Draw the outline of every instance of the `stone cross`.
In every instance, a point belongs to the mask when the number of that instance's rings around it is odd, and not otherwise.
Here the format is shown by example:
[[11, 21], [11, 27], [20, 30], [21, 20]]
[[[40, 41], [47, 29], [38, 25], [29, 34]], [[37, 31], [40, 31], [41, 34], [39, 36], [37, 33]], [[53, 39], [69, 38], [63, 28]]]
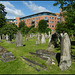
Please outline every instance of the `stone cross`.
[[23, 46], [23, 39], [22, 35], [20, 31], [18, 31], [16, 35], [16, 47]]
[[41, 44], [46, 43], [45, 37], [43, 33], [41, 35]]
[[59, 67], [61, 70], [62, 71], [67, 70], [71, 65], [71, 44], [70, 39], [67, 33], [63, 33], [65, 34], [61, 33], [61, 54]]

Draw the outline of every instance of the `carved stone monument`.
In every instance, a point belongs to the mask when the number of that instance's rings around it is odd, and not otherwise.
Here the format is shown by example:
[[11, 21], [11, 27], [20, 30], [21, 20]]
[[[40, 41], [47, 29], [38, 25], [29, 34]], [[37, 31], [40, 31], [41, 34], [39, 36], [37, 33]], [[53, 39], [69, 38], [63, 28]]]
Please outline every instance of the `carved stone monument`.
[[70, 39], [67, 33], [63, 33], [65, 34], [61, 33], [61, 53], [60, 62], [59, 66], [62, 71], [66, 70], [67, 69], [71, 66], [71, 53], [70, 55], [71, 51], [71, 46]]
[[46, 43], [45, 37], [43, 33], [41, 35], [41, 44]]
[[41, 35], [38, 33], [36, 44], [40, 44], [41, 42]]
[[18, 31], [16, 35], [16, 47], [23, 46], [23, 39], [22, 35], [20, 31]]

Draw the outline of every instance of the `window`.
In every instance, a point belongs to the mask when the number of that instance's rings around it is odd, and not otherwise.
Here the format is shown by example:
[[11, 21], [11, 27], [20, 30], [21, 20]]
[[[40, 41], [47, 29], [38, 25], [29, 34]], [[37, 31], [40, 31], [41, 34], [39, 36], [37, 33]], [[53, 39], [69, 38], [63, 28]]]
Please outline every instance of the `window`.
[[31, 20], [32, 22], [32, 19]]
[[52, 28], [54, 28], [54, 25], [52, 25]]
[[56, 20], [55, 23], [56, 25]]
[[39, 19], [40, 21], [40, 18]]
[[56, 21], [56, 16], [55, 19]]
[[47, 20], [47, 17], [45, 17], [45, 20]]
[[17, 22], [16, 23], [17, 25]]
[[54, 23], [54, 21], [51, 22]]
[[35, 23], [38, 24], [38, 22]]
[[51, 20], [51, 17], [50, 18]]
[[35, 21], [35, 19], [32, 20]]
[[55, 29], [52, 29], [52, 33], [54, 30]]
[[54, 17], [51, 18], [54, 19]]
[[35, 19], [38, 20], [38, 18]]
[[51, 24], [51, 21], [50, 22]]
[[51, 25], [50, 26], [51, 28]]
[[56, 29], [56, 24], [55, 27]]

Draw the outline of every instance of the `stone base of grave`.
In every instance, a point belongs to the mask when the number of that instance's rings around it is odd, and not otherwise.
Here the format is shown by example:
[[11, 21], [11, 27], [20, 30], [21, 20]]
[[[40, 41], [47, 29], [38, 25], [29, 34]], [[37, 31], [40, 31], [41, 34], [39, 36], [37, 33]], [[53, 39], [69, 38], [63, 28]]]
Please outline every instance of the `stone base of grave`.
[[3, 53], [1, 60], [3, 63], [8, 62], [15, 60], [15, 58], [11, 52], [6, 52], [8, 53]]

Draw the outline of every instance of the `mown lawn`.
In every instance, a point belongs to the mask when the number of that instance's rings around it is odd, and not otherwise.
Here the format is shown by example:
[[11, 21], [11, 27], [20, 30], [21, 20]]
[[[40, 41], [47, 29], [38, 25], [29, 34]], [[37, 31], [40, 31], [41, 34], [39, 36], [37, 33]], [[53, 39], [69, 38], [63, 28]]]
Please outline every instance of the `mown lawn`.
[[[30, 39], [27, 41], [26, 42], [24, 36], [23, 38], [23, 44], [27, 45], [26, 46], [20, 47], [16, 47], [14, 42], [14, 44], [7, 43], [5, 40], [2, 40], [2, 44], [1, 42], [0, 45], [7, 49], [8, 51], [13, 53], [13, 54], [16, 58], [16, 60], [9, 62], [3, 63], [0, 59], [0, 74], [75, 74], [75, 62], [72, 61], [72, 66], [67, 70], [62, 72], [59, 68], [58, 65], [57, 60], [55, 65], [46, 65], [46, 60], [44, 60], [40, 58], [35, 56], [36, 55], [32, 55], [28, 52], [34, 52], [39, 49], [45, 49], [46, 51], [48, 44], [48, 39], [46, 40], [46, 44], [44, 44], [36, 45], [36, 39]], [[30, 59], [35, 61], [40, 64], [44, 65], [48, 67], [48, 70], [45, 71], [45, 70], [38, 66], [34, 66], [37, 67], [41, 70], [38, 72], [32, 67], [31, 67], [25, 63], [30, 63], [26, 61], [25, 61], [20, 57], [23, 56]], [[72, 49], [71, 49], [75, 54], [75, 46], [73, 45], [72, 44]], [[59, 52], [60, 52], [60, 48], [56, 48], [55, 50], [52, 51]]]

